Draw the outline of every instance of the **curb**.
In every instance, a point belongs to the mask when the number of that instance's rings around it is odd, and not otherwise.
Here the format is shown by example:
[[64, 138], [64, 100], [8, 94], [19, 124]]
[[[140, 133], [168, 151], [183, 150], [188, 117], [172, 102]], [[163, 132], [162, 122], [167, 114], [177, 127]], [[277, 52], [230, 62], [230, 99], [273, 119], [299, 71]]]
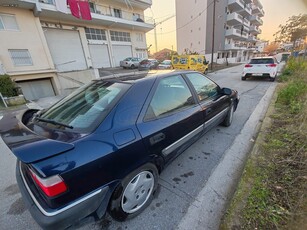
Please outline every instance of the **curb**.
[[244, 167], [255, 138], [260, 130], [261, 124], [259, 121], [263, 119], [270, 104], [271, 99], [273, 96], [277, 84], [272, 84], [264, 95], [243, 127], [239, 135], [235, 139], [231, 147], [226, 152], [220, 162], [213, 171], [207, 182], [188, 209], [186, 214], [176, 228], [180, 230], [192, 229], [197, 230], [210, 229], [219, 229], [220, 222], [229, 203], [237, 187], [237, 185], [241, 177]]

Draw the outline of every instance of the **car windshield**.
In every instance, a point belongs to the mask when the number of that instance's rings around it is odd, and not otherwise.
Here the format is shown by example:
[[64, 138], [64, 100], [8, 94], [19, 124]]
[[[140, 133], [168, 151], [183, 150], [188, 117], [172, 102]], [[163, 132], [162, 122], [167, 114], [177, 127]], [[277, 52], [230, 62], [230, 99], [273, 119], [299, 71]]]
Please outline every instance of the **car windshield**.
[[[82, 87], [53, 106], [41, 115], [36, 121], [49, 126], [58, 124], [62, 124], [61, 127], [70, 126], [73, 132], [88, 133], [94, 130], [102, 121], [122, 96], [128, 89], [130, 85], [125, 83], [115, 82], [94, 81]], [[49, 123], [44, 123], [44, 120], [48, 120]], [[54, 123], [50, 124], [50, 120]]]
[[133, 58], [129, 57], [125, 59], [123, 60], [125, 61], [129, 61]]
[[274, 62], [275, 61], [271, 58], [264, 58], [262, 59], [251, 59], [250, 64], [273, 64]]

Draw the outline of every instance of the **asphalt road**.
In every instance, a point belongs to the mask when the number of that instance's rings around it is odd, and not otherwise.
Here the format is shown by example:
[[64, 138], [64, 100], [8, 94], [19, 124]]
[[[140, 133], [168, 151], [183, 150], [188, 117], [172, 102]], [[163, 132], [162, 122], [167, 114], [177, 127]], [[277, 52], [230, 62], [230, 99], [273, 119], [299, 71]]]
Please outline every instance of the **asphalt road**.
[[[209, 74], [208, 76], [221, 86], [237, 89], [239, 91], [240, 101], [238, 108], [234, 116], [233, 124], [228, 128], [220, 126], [216, 127], [204, 136], [171, 163], [162, 173], [160, 177], [158, 190], [156, 197], [148, 208], [136, 218], [121, 223], [115, 221], [108, 215], [101, 220], [94, 222], [90, 220], [82, 225], [73, 228], [94, 230], [103, 229], [117, 230], [132, 229], [155, 229], [164, 230], [175, 229], [185, 215], [191, 205], [195, 205], [202, 201], [197, 200], [198, 195], [208, 181], [213, 170], [224, 156], [228, 149], [231, 148], [235, 139], [240, 133], [245, 124], [268, 89], [271, 85], [277, 83], [263, 80], [253, 80], [241, 81], [241, 74], [243, 66], [241, 65]], [[40, 229], [24, 206], [15, 178], [15, 163], [16, 159], [0, 138], [0, 229], [12, 230], [25, 229]]]

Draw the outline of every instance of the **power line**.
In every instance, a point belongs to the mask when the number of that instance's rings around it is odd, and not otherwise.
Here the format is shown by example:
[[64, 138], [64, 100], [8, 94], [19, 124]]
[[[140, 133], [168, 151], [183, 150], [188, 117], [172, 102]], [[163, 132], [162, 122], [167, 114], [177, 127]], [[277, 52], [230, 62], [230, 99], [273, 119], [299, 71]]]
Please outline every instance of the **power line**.
[[[208, 8], [213, 4], [215, 0], [214, 0], [203, 10], [194, 18], [182, 26], [177, 28], [174, 30], [162, 33], [160, 34], [167, 34], [175, 32], [185, 27], [191, 23], [199, 17], [206, 11], [207, 11]], [[153, 34], [151, 33], [146, 33], [149, 34]]]

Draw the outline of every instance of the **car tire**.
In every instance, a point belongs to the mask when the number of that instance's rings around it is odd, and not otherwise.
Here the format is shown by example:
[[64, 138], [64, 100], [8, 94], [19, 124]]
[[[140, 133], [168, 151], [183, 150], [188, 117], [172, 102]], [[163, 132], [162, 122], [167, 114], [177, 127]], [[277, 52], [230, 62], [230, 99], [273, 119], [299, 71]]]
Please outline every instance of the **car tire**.
[[221, 124], [226, 127], [229, 127], [232, 123], [234, 111], [234, 104], [232, 104], [227, 114], [227, 115], [224, 120]]
[[276, 78], [276, 75], [275, 77], [271, 77], [268, 79], [272, 82], [274, 82]]
[[246, 77], [241, 77], [241, 80], [244, 80], [242, 81], [246, 80]]
[[130, 67], [132, 69], [136, 68], [134, 67], [136, 66], [132, 64]]
[[109, 205], [109, 213], [115, 220], [120, 221], [125, 221], [126, 219], [130, 219], [136, 216], [144, 210], [151, 202], [153, 198], [154, 193], [157, 187], [159, 175], [156, 166], [150, 163], [147, 163], [136, 170], [132, 172], [124, 178], [114, 191], [111, 198]]

